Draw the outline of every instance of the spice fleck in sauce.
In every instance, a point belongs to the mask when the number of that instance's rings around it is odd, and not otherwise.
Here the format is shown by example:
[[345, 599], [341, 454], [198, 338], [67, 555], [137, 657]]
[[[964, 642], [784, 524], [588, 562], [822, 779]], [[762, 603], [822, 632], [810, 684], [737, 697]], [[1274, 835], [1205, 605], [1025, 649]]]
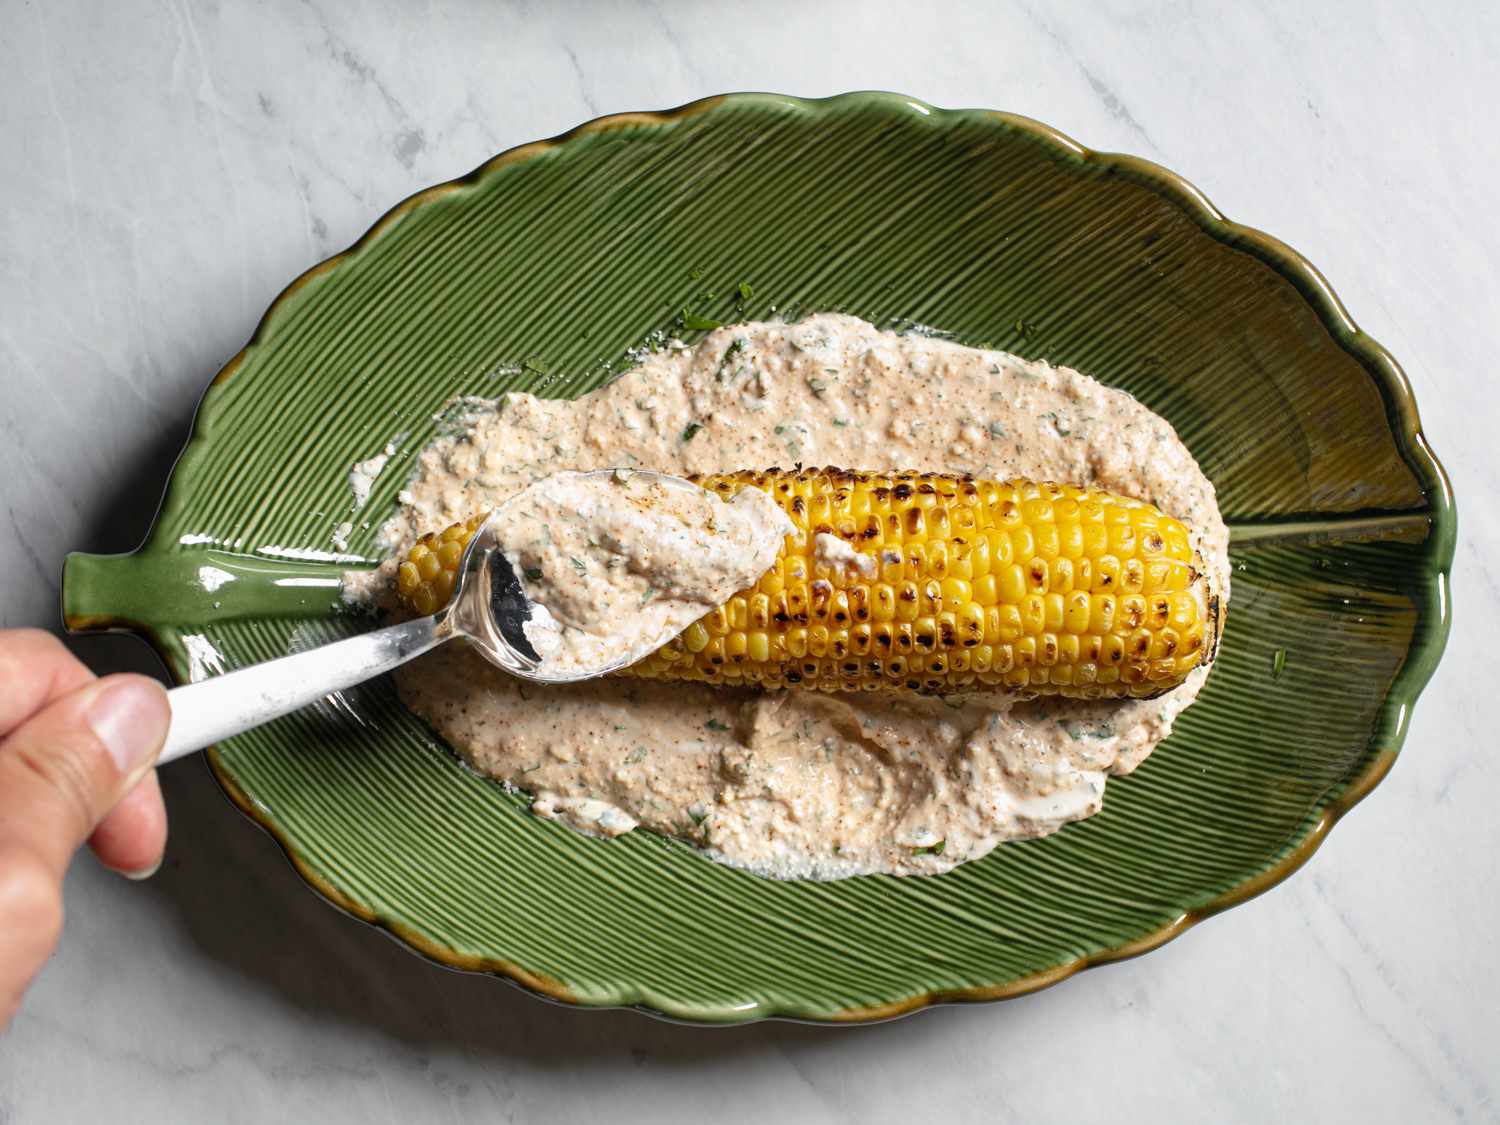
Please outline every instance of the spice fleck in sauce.
[[[718, 860], [771, 876], [833, 878], [868, 872], [935, 873], [983, 855], [1006, 839], [1043, 835], [1100, 809], [1107, 777], [1131, 772], [1168, 733], [1209, 672], [1205, 667], [1162, 698], [1119, 702], [1017, 701], [998, 696], [950, 698], [751, 691], [609, 679], [545, 688], [512, 680], [460, 646], [432, 653], [397, 674], [402, 698], [478, 768], [532, 795], [534, 811], [609, 836], [640, 826], [690, 839]], [[571, 402], [508, 394], [426, 449], [384, 537], [394, 555], [428, 531], [488, 509], [558, 469], [648, 468], [677, 474], [808, 464], [854, 469], [938, 471], [1094, 485], [1149, 501], [1186, 524], [1221, 599], [1229, 598], [1228, 536], [1209, 483], [1169, 424], [1129, 396], [1071, 370], [926, 337], [890, 334], [849, 316], [828, 314], [791, 324], [755, 323], [714, 330], [693, 347], [673, 345], [593, 394]], [[391, 582], [395, 562], [348, 579], [350, 597], [374, 597]], [[826, 561], [863, 570], [868, 564], [848, 545], [817, 542]]]

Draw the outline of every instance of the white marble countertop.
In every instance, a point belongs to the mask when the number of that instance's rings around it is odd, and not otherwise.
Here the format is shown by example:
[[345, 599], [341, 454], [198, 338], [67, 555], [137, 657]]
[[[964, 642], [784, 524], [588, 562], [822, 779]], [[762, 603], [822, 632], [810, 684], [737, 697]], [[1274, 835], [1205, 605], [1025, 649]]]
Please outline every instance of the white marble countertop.
[[[1149, 955], [1004, 1005], [941, 1010], [862, 1030], [775, 1025], [712, 1031], [669, 1026], [632, 1013], [581, 1013], [543, 1004], [499, 983], [439, 971], [314, 898], [260, 832], [226, 806], [198, 760], [163, 771], [174, 834], [165, 870], [139, 887], [80, 860], [69, 880], [64, 943], [0, 1045], [0, 1123], [259, 1121], [1038, 1121], [1497, 1120], [1500, 976], [1489, 963], [1500, 922], [1500, 772], [1493, 762], [1495, 629], [1500, 618], [1500, 520], [1485, 500], [1500, 492], [1500, 402], [1493, 369], [1500, 310], [1500, 231], [1493, 222], [1500, 174], [1500, 18], [1494, 5], [1385, 2], [1052, 5], [965, 0], [939, 18], [897, 0], [394, 3], [3, 0], [0, 4], [0, 470], [6, 516], [0, 623], [55, 625], [58, 567], [68, 549], [127, 550], [143, 535], [200, 391], [288, 279], [351, 241], [400, 197], [468, 170], [494, 152], [610, 111], [670, 106], [722, 90], [756, 88], [812, 95], [881, 86], [947, 105], [999, 106], [1043, 119], [1095, 147], [1134, 151], [1188, 175], [1230, 216], [1274, 233], [1306, 253], [1328, 276], [1357, 320], [1406, 364], [1433, 444], [1454, 478], [1463, 524], [1453, 588], [1458, 624], [1393, 775], [1289, 882]], [[98, 669], [154, 667], [138, 641], [106, 637], [75, 646]]]

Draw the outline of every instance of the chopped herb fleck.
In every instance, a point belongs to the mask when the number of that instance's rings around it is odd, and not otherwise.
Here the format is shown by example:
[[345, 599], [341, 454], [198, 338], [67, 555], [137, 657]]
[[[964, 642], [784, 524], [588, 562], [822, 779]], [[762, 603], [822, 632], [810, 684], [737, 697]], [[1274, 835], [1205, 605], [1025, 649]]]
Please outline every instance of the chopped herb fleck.
[[1007, 432], [1003, 424], [998, 421], [991, 421], [988, 425], [987, 429], [991, 438], [998, 439], [1004, 438]]
[[1066, 427], [1060, 420], [1057, 412], [1051, 411], [1042, 413], [1041, 417], [1050, 421], [1055, 431], [1061, 436], [1067, 436], [1071, 433], [1071, 429]]
[[842, 428], [847, 427], [850, 423], [849, 419], [839, 418], [832, 419], [832, 424], [836, 427]]
[[752, 299], [754, 291], [752, 285], [747, 281], [741, 281], [738, 285], [738, 291], [741, 304], [748, 302]]
[[550, 373], [550, 367], [542, 357], [538, 355], [531, 355], [526, 358], [523, 365], [524, 369], [540, 375], [545, 375]]
[[1111, 724], [1107, 720], [1091, 726], [1076, 720], [1059, 720], [1059, 726], [1075, 741], [1087, 738], [1103, 740], [1113, 737], [1115, 732]]
[[728, 725], [716, 719], [710, 718], [704, 725], [710, 730], [723, 732], [730, 729]]
[[746, 341], [742, 338], [737, 338], [725, 349], [716, 373], [716, 380], [721, 382], [731, 359], [744, 348]]
[[688, 424], [682, 432], [681, 439], [684, 443], [691, 441], [703, 427], [701, 423], [695, 421]]
[[520, 770], [519, 775], [524, 776], [541, 768], [542, 763], [538, 762], [530, 767]]
[[640, 601], [640, 606], [644, 606], [654, 597], [656, 592], [654, 587], [648, 587], [644, 593]]
[[928, 855], [943, 855], [946, 845], [946, 839], [942, 839], [935, 844], [929, 846], [919, 847], [913, 847], [912, 852], [913, 856]]
[[705, 271], [701, 268], [696, 268], [690, 271], [689, 276], [690, 280], [698, 281], [704, 276]]
[[644, 760], [648, 753], [646, 747], [637, 747], [628, 754], [623, 760], [624, 764], [636, 764]]
[[578, 558], [570, 556], [570, 562], [577, 571], [581, 572], [586, 572], [586, 564]]
[[723, 327], [722, 322], [695, 313], [684, 307], [679, 316], [679, 320], [683, 328], [696, 331], [698, 330], [709, 331]]
[[531, 581], [536, 581], [541, 579], [543, 575], [542, 569], [538, 567], [528, 567], [523, 570], [525, 578]]
[[1271, 666], [1272, 676], [1273, 680], [1279, 680], [1282, 676], [1284, 672], [1286, 663], [1286, 650], [1283, 648], [1277, 648], [1272, 655]]

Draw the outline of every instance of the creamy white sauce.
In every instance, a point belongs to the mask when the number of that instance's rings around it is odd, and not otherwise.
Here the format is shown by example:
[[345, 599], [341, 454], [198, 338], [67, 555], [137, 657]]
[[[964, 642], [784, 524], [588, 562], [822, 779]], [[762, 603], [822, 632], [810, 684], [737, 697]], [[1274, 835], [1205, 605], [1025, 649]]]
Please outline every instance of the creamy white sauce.
[[[714, 689], [700, 684], [599, 680], [545, 689], [511, 680], [462, 647], [439, 650], [397, 674], [402, 698], [479, 768], [533, 795], [535, 811], [608, 836], [640, 825], [693, 840], [717, 859], [777, 877], [837, 877], [867, 872], [934, 873], [985, 854], [1003, 840], [1045, 834], [1100, 809], [1107, 776], [1129, 773], [1167, 733], [1209, 674], [1205, 667], [1162, 698], [1116, 702], [919, 697]], [[559, 402], [515, 393], [472, 413], [464, 430], [427, 447], [383, 537], [394, 553], [422, 534], [493, 506], [560, 467], [582, 470], [631, 466], [682, 474], [805, 464], [872, 470], [916, 469], [1089, 484], [1150, 501], [1185, 523], [1221, 600], [1229, 598], [1228, 536], [1208, 481], [1168, 424], [1129, 396], [1068, 369], [926, 337], [889, 334], [850, 316], [819, 315], [795, 324], [748, 324], [716, 330], [692, 348], [674, 345], [582, 400]], [[351, 597], [385, 596], [395, 561], [348, 578]], [[817, 543], [827, 562], [863, 568], [851, 546]]]
[[352, 466], [347, 477], [354, 499], [353, 508], [357, 510], [364, 506], [376, 480], [396, 451], [396, 445], [394, 440], [386, 445], [382, 452]]
[[535, 610], [522, 629], [542, 659], [538, 672], [560, 678], [594, 675], [644, 656], [763, 575], [773, 565], [787, 535], [796, 528], [770, 497], [756, 488], [744, 489], [729, 501], [686, 482], [672, 485], [650, 475], [622, 468], [606, 474], [560, 473], [539, 480], [508, 501], [491, 522], [496, 546], [504, 554]]
[[[351, 466], [347, 479], [354, 498], [350, 510], [356, 512], [366, 504], [375, 482], [395, 454], [406, 435], [400, 434], [388, 441], [381, 452]], [[352, 519], [343, 521], [336, 525], [331, 535], [331, 542], [341, 552], [348, 550], [348, 538], [353, 530], [354, 524]]]
[[854, 574], [867, 579], [873, 578], [879, 573], [879, 562], [873, 556], [860, 552], [851, 544], [833, 534], [819, 533], [814, 536], [814, 561], [833, 567], [846, 568]]

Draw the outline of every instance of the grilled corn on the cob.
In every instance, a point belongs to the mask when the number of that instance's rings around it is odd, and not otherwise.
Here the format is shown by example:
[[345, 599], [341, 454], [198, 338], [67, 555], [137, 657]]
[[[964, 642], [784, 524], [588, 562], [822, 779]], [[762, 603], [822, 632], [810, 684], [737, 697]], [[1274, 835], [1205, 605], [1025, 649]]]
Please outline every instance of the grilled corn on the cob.
[[[831, 468], [734, 473], [690, 478], [726, 498], [745, 487], [759, 487], [775, 499], [796, 525], [775, 564], [760, 580], [619, 675], [751, 686], [847, 691], [905, 690], [940, 694], [996, 690], [1093, 698], [1157, 696], [1213, 657], [1219, 630], [1219, 602], [1190, 546], [1187, 528], [1149, 504], [1096, 489], [1023, 481], [1003, 482], [940, 474], [848, 472]], [[398, 593], [417, 612], [430, 613], [447, 600], [463, 547], [483, 516], [424, 536], [398, 570]]]

